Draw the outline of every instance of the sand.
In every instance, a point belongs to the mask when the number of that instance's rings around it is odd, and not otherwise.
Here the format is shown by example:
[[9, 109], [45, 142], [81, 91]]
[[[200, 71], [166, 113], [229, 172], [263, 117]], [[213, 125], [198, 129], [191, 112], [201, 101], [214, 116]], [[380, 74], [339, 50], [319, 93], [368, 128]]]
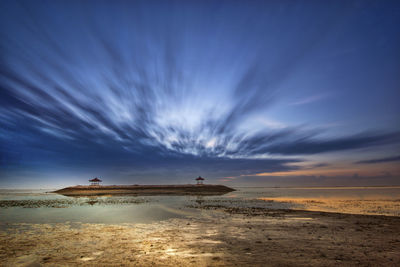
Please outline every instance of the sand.
[[385, 199], [381, 198], [369, 199], [347, 199], [342, 197], [338, 198], [292, 198], [276, 197], [274, 198], [259, 198], [259, 200], [276, 203], [287, 204], [292, 209], [315, 211], [336, 212], [354, 214], [383, 215], [400, 216], [400, 199], [394, 198], [389, 198]]
[[340, 265], [349, 266], [400, 266], [400, 217], [343, 214], [293, 210], [269, 210], [261, 208], [233, 208], [218, 206], [204, 206], [201, 215], [190, 218], [174, 219], [147, 224], [122, 224], [116, 225], [69, 223], [55, 224], [16, 224], [3, 226], [0, 232], [0, 261], [3, 266], [161, 266], [334, 266]]

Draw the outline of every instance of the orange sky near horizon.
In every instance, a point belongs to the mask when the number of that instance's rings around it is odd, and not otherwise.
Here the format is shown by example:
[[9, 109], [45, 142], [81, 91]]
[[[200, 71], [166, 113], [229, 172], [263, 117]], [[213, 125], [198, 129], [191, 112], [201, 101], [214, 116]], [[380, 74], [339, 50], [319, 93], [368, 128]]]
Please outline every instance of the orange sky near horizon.
[[341, 163], [337, 163], [339, 164], [319, 167], [308, 166], [305, 164], [289, 164], [295, 166], [301, 166], [303, 169], [289, 171], [267, 172], [258, 173], [247, 175], [243, 175], [236, 177], [225, 177], [220, 181], [231, 181], [236, 179], [242, 176], [250, 176], [273, 177], [283, 177], [306, 176], [315, 176], [336, 177], [340, 176], [344, 177], [348, 176], [350, 177], [356, 175], [364, 177], [374, 177], [384, 175], [400, 175], [400, 165], [393, 163], [372, 164], [368, 165], [364, 164], [360, 165]]

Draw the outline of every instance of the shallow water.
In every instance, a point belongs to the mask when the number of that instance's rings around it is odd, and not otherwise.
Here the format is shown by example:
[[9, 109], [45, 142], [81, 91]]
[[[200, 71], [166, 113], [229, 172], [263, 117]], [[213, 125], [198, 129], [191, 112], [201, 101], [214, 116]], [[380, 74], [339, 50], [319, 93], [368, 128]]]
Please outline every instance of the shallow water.
[[198, 216], [210, 212], [195, 207], [208, 206], [239, 207], [258, 207], [274, 209], [302, 209], [320, 211], [400, 216], [400, 187], [316, 188], [259, 188], [242, 187], [233, 192], [220, 196], [121, 196], [83, 197], [78, 198], [49, 193], [44, 190], [0, 190], [0, 224], [4, 225], [12, 223], [53, 223], [68, 222], [101, 223], [146, 223], [174, 218], [180, 218]]
[[51, 223], [72, 222], [95, 223], [147, 223], [174, 218], [180, 218], [193, 215], [202, 211], [195, 209], [186, 208], [186, 204], [196, 197], [186, 196], [113, 196], [89, 197], [68, 197], [56, 194], [41, 192], [37, 190], [33, 190], [30, 192], [18, 192], [14, 194], [0, 192], [0, 202], [3, 206], [0, 210], [0, 223]]

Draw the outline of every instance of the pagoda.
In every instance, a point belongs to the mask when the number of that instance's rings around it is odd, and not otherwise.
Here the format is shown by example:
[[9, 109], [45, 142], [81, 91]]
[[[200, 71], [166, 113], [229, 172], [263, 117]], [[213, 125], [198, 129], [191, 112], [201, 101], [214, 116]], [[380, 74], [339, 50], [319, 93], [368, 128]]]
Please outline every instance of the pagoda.
[[101, 180], [100, 179], [96, 177], [96, 178], [89, 180], [89, 182], [90, 182], [92, 186], [97, 186], [101, 184], [99, 183], [103, 181]]
[[200, 176], [194, 180], [198, 181], [197, 182], [197, 185], [203, 185], [203, 181], [206, 180]]

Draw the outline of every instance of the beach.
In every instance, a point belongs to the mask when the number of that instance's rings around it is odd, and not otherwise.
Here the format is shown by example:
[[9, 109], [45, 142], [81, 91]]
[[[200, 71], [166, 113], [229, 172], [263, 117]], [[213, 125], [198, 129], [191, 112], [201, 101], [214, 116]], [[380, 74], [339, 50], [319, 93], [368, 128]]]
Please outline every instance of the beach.
[[[222, 198], [215, 199], [203, 198], [185, 198], [185, 204], [173, 211], [182, 215], [143, 223], [129, 223], [121, 221], [117, 223], [81, 222], [77, 219], [66, 221], [45, 223], [29, 222], [1, 222], [0, 227], [0, 260], [3, 266], [166, 266], [356, 266], [399, 266], [400, 259], [400, 217], [387, 215], [372, 215], [300, 210], [263, 206], [275, 203], [253, 199], [245, 200], [235, 198], [235, 194]], [[82, 206], [66, 208], [42, 208], [17, 208], [34, 211], [45, 209], [60, 211], [82, 208]], [[91, 209], [113, 207], [118, 208], [104, 200], [103, 203], [83, 206]], [[145, 208], [154, 204], [143, 201], [131, 202], [123, 205]], [[0, 212], [11, 212], [15, 207], [1, 208]], [[399, 200], [394, 199], [389, 202], [395, 203]]]
[[147, 224], [124, 224], [116, 225], [94, 224], [16, 224], [0, 234], [0, 257], [3, 266], [77, 266], [115, 266], [126, 265], [149, 266], [251, 266], [288, 266], [334, 266], [338, 264], [348, 266], [398, 266], [400, 259], [400, 218], [396, 217], [363, 215], [348, 215], [342, 214], [299, 211], [271, 211], [241, 209], [224, 211], [216, 209], [213, 216], [187, 219], [172, 219], [162, 222]]

